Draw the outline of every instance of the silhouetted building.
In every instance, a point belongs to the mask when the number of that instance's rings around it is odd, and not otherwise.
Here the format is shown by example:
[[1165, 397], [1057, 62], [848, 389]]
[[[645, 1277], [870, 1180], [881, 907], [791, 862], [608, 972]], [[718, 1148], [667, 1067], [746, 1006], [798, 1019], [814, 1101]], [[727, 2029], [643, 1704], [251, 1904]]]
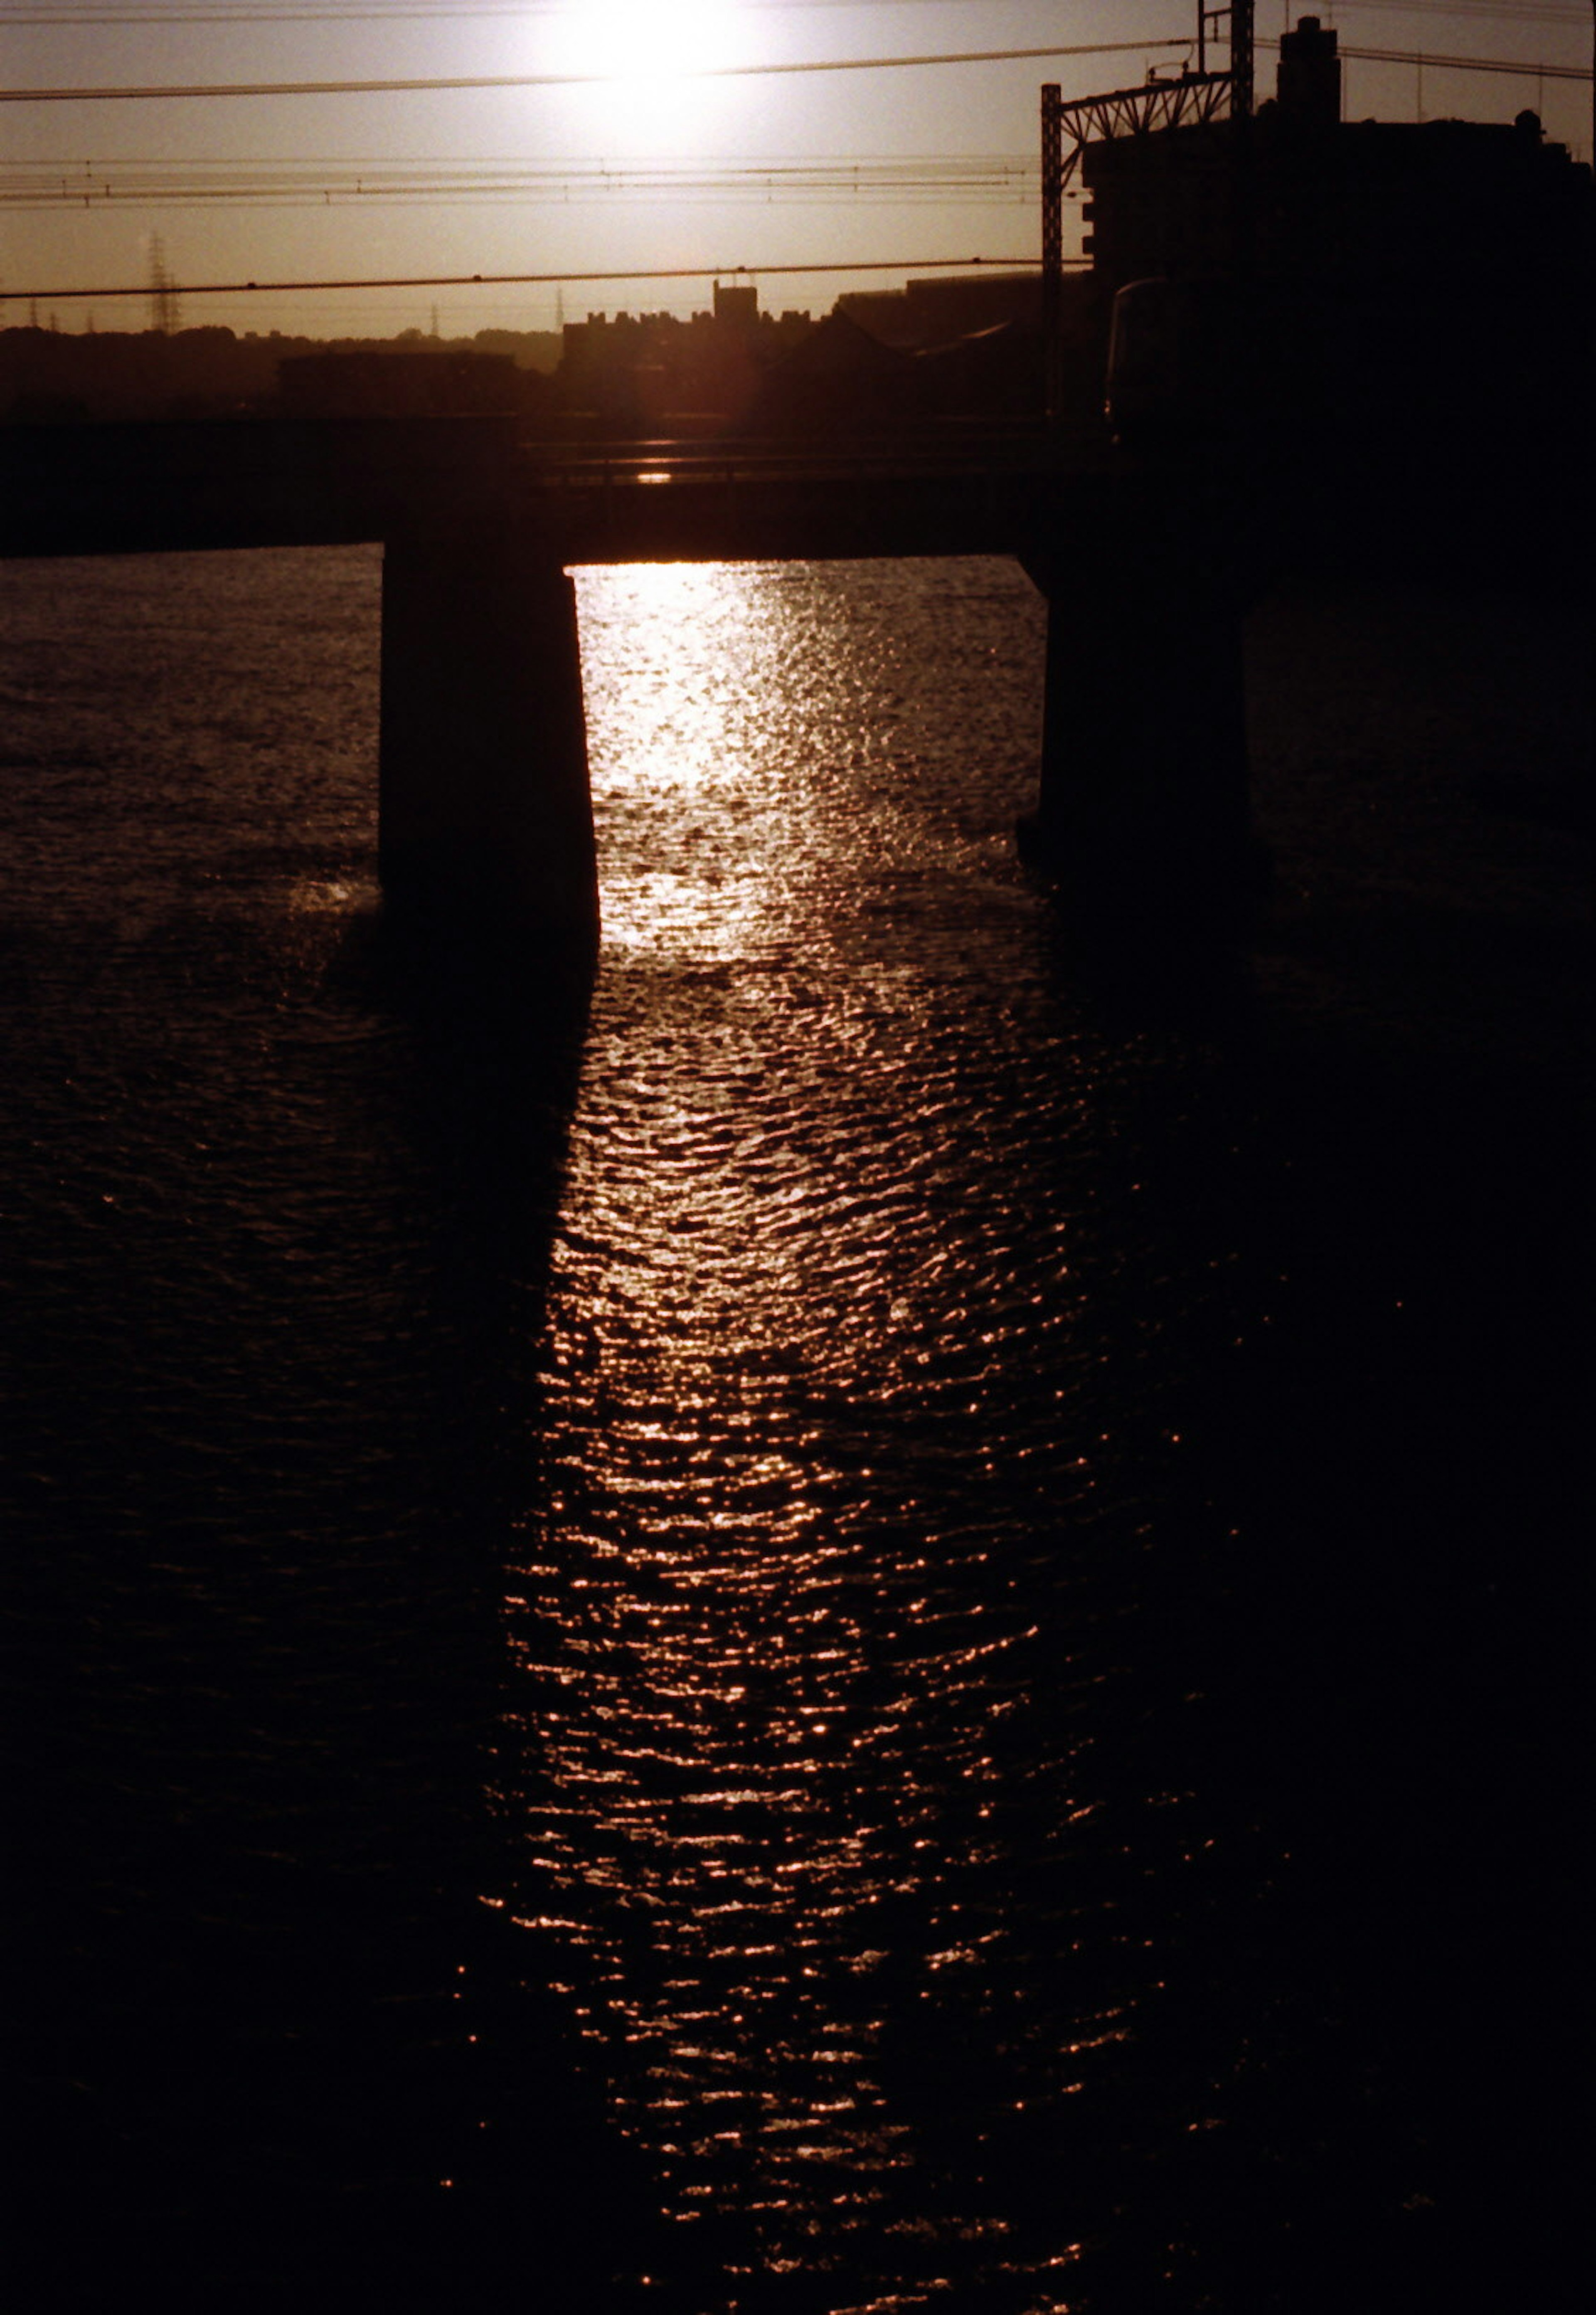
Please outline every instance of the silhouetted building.
[[475, 415], [515, 412], [524, 405], [526, 377], [508, 354], [465, 352], [441, 347], [422, 353], [369, 350], [318, 353], [283, 359], [279, 367], [279, 393], [285, 415], [320, 418], [403, 415]]
[[1282, 38], [1277, 95], [1244, 123], [1228, 120], [1092, 143], [1081, 157], [1094, 271], [1110, 288], [1148, 277], [1224, 273], [1490, 276], [1574, 268], [1590, 256], [1591, 172], [1543, 137], [1538, 116], [1524, 111], [1512, 126], [1450, 120], [1343, 123], [1337, 33], [1308, 16]]
[[1314, 437], [1327, 448], [1464, 459], [1489, 443], [1578, 440], [1592, 375], [1587, 280], [1592, 252], [1592, 176], [1525, 111], [1512, 126], [1462, 121], [1343, 123], [1336, 33], [1309, 16], [1283, 40], [1276, 95], [1251, 117], [1093, 143], [1081, 156], [1095, 272], [1106, 293], [1119, 292], [1110, 380], [1121, 433], [1174, 420], [1189, 437], [1230, 430], [1247, 439]]
[[872, 430], [900, 422], [916, 409], [918, 380], [909, 355], [882, 342], [840, 307], [828, 315], [767, 371], [751, 416], [758, 431], [818, 433]]
[[758, 319], [758, 299], [757, 287], [743, 285], [732, 285], [716, 282], [714, 288], [713, 317], [717, 323], [751, 330], [757, 325]]
[[559, 344], [549, 333], [483, 331], [470, 340], [431, 341], [413, 328], [388, 340], [317, 340], [279, 333], [235, 334], [231, 328], [214, 324], [162, 332], [0, 330], [0, 422], [36, 422], [69, 413], [99, 421], [240, 417], [283, 411], [304, 416], [516, 412], [535, 418], [549, 386], [534, 363], [553, 368]]
[[1042, 306], [1040, 272], [982, 272], [949, 276], [929, 276], [910, 279], [901, 290], [872, 290], [841, 293], [836, 307], [884, 344], [907, 350], [936, 345], [1007, 322], [1039, 327]]
[[1034, 420], [1042, 411], [1045, 388], [1044, 340], [1039, 328], [1010, 321], [966, 334], [944, 345], [918, 350], [910, 357], [916, 374], [917, 404], [927, 416], [943, 420]]
[[1285, 31], [1281, 38], [1277, 82], [1278, 103], [1303, 134], [1325, 135], [1334, 131], [1341, 121], [1342, 87], [1337, 32], [1323, 26], [1318, 17], [1303, 17], [1293, 31]]
[[1585, 251], [1590, 226], [1590, 171], [1572, 162], [1565, 147], [1545, 141], [1537, 116], [1524, 112], [1512, 126], [1456, 121], [1327, 123], [1310, 83], [1301, 114], [1282, 100], [1263, 106], [1246, 129], [1247, 151], [1239, 156], [1234, 123], [1225, 122], [1094, 144], [1082, 156], [1095, 272], [1110, 288], [1144, 278], [1244, 271], [1268, 276], [1311, 270], [1372, 276], [1513, 274], [1575, 267]]
[[274, 390], [279, 355], [284, 345], [303, 341], [239, 339], [226, 326], [208, 325], [173, 331], [98, 331], [75, 333], [36, 328], [0, 330], [0, 422], [39, 422], [69, 414], [97, 421], [232, 416], [258, 406]]
[[669, 314], [590, 314], [585, 321], [565, 324], [563, 355], [556, 380], [556, 401], [567, 431], [607, 437], [711, 437], [741, 430], [749, 424], [767, 372], [813, 327], [807, 314], [788, 311], [778, 317], [759, 312], [757, 288], [745, 285], [716, 285], [714, 312], [700, 312], [686, 322]]

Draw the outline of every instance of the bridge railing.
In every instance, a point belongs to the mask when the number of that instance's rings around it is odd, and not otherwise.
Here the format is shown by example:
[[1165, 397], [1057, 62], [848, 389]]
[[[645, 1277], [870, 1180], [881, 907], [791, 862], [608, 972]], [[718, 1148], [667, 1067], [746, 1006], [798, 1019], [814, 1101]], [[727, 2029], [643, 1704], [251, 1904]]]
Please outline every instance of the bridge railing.
[[1079, 444], [1063, 444], [1039, 426], [1025, 425], [987, 434], [942, 438], [851, 439], [837, 442], [796, 442], [789, 438], [743, 438], [703, 443], [667, 438], [592, 445], [523, 442], [515, 457], [521, 480], [571, 491], [680, 483], [758, 486], [779, 482], [826, 481], [952, 480], [1044, 471], [1076, 472], [1096, 461]]

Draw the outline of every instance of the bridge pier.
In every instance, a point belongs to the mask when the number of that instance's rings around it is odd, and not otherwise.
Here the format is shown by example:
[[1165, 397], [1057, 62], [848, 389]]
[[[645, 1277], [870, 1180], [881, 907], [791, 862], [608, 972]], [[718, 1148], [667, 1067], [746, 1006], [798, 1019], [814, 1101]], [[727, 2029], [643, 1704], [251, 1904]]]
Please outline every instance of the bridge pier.
[[482, 516], [453, 523], [444, 516], [390, 536], [384, 547], [379, 773], [379, 872], [386, 904], [398, 916], [464, 941], [514, 939], [572, 964], [592, 961], [599, 934], [596, 859], [573, 587], [554, 552], [522, 528]]
[[1161, 941], [1232, 930], [1243, 921], [1256, 876], [1250, 821], [1242, 648], [1243, 590], [1227, 560], [1201, 537], [1166, 524], [1149, 528], [1125, 504], [1111, 532], [1064, 553], [1054, 546], [1025, 554], [1023, 563], [1049, 604], [1042, 758], [1037, 812], [1019, 830], [1024, 857], [1059, 886], [1082, 928], [1113, 938]]

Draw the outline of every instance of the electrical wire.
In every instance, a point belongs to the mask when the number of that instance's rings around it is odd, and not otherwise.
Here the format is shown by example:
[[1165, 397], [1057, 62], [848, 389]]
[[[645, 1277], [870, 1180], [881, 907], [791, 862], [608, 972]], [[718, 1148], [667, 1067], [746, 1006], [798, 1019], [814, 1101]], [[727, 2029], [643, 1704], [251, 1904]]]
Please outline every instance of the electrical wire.
[[[308, 7], [291, 4], [280, 7], [109, 9], [92, 1], [84, 8], [37, 9], [26, 15], [13, 14], [8, 20], [13, 26], [69, 30], [80, 24], [103, 27], [164, 24], [262, 26], [309, 23], [438, 22], [461, 19], [517, 21], [528, 18], [575, 17], [581, 12], [573, 0], [500, 0], [500, 4], [452, 6], [440, 0], [415, 0], [413, 4]], [[739, 13], [784, 13], [820, 8], [837, 13], [879, 13], [882, 5], [900, 7], [944, 4], [969, 5], [969, 0], [739, 0]], [[992, 0], [992, 5], [1024, 4], [1024, 0]]]
[[[524, 4], [448, 6], [437, 0], [417, 0], [417, 4], [384, 6], [258, 7], [179, 9], [171, 8], [118, 9], [92, 4], [84, 9], [35, 10], [27, 14], [12, 14], [7, 21], [14, 28], [71, 30], [80, 26], [108, 27], [163, 25], [269, 27], [280, 24], [418, 23], [463, 20], [517, 22], [528, 18], [574, 18], [581, 10], [570, 0], [524, 0]], [[740, 0], [739, 13], [785, 13], [823, 7], [834, 13], [879, 13], [882, 5], [969, 4], [969, 0]]]
[[[612, 70], [577, 73], [416, 77], [317, 81], [0, 89], [0, 103], [57, 102], [460, 92], [616, 84], [630, 76]], [[942, 67], [1032, 59], [1047, 59], [1190, 48], [1190, 36], [1123, 41], [700, 67], [682, 75], [696, 80], [776, 76]]]
[[805, 203], [991, 206], [1031, 205], [1036, 198], [1039, 166], [1026, 156], [847, 158], [800, 161], [529, 164], [520, 158], [455, 162], [195, 164], [134, 162], [0, 167], [0, 206], [18, 210], [102, 209], [111, 204], [297, 208], [423, 202], [430, 206], [474, 206], [502, 200], [558, 206], [666, 198], [678, 203], [746, 201], [766, 206]]
[[[318, 81], [0, 89], [0, 103], [39, 103], [467, 92], [615, 84], [629, 76], [612, 72], [415, 77]], [[1047, 59], [1192, 48], [1190, 36], [1130, 41], [701, 67], [681, 76], [699, 80], [762, 77], [944, 67], [1009, 61]], [[1574, 82], [1590, 82], [1592, 67], [1348, 46], [1338, 51], [1343, 58]]]
[[[1016, 256], [826, 262], [753, 266], [705, 266], [607, 271], [256, 281], [160, 285], [174, 299], [205, 296], [351, 290], [438, 288], [513, 286], [589, 286], [603, 283], [690, 279], [703, 281], [739, 275], [759, 278], [919, 271], [944, 273], [976, 269], [990, 272], [1037, 272], [1037, 260], [1029, 253]], [[62, 301], [150, 296], [150, 284], [0, 289], [0, 306], [58, 299]], [[1086, 267], [1089, 259], [1065, 260], [1065, 263]]]
[[1420, 51], [1341, 46], [1338, 55], [1346, 59], [1485, 73], [1555, 81], [1591, 83], [1593, 68], [1503, 59], [1488, 59]]
[[1584, 7], [1551, 4], [1549, 0], [1511, 0], [1511, 4], [1497, 4], [1494, 0], [1340, 0], [1341, 8], [1355, 14], [1369, 10], [1377, 13], [1478, 18], [1498, 22], [1529, 22], [1584, 26], [1590, 23], [1590, 11]]
[[[25, 14], [13, 13], [7, 21], [13, 29], [173, 25], [269, 27], [280, 24], [431, 22], [467, 20], [521, 21], [529, 17], [569, 17], [579, 13], [570, 0], [501, 0], [500, 4], [445, 5], [442, 0], [397, 0], [391, 5], [307, 7], [304, 5], [129, 9], [108, 8], [91, 0], [84, 7], [37, 8]], [[1587, 10], [1550, 0], [1340, 0], [1347, 11], [1477, 18], [1495, 22], [1585, 24]], [[950, 4], [950, 0], [740, 0], [740, 13], [784, 13], [820, 8], [838, 13], [879, 13], [880, 7]]]

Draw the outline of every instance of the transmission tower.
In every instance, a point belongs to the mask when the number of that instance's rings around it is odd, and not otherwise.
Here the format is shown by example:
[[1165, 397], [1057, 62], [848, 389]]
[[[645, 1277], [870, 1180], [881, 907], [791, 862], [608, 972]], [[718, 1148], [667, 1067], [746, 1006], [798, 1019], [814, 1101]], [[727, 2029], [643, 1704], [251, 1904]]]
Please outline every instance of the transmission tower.
[[174, 333], [179, 325], [179, 308], [177, 294], [165, 264], [164, 245], [159, 235], [152, 235], [150, 246], [150, 312], [152, 331], [164, 335]]

